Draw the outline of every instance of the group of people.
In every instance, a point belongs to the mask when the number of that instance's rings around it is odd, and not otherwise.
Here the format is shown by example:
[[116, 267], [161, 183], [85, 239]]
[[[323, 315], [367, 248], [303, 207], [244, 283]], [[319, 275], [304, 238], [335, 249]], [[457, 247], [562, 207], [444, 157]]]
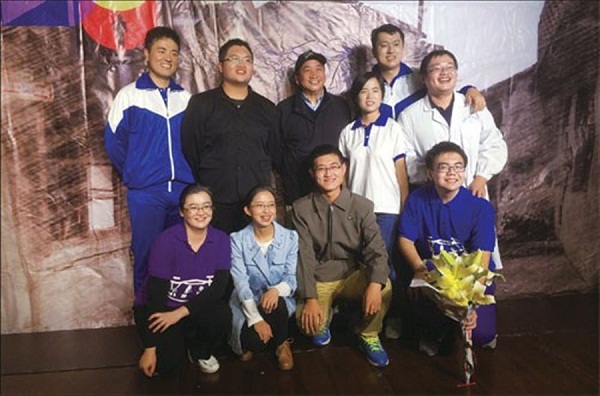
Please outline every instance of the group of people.
[[[288, 323], [293, 316], [300, 331], [320, 347], [331, 342], [330, 323], [338, 300], [357, 301], [361, 311], [355, 329], [359, 348], [372, 366], [383, 367], [390, 363], [379, 337], [383, 330], [390, 339], [400, 337], [402, 309], [413, 310], [425, 329], [418, 348], [432, 356], [458, 325], [443, 316], [432, 303], [410, 291], [411, 278], [428, 276], [424, 261], [442, 249], [460, 252], [483, 249], [485, 266], [497, 268], [492, 252], [497, 250], [493, 207], [487, 199], [487, 181], [502, 169], [506, 161], [506, 145], [480, 93], [469, 85], [456, 92], [458, 62], [452, 52], [435, 49], [423, 59], [419, 72], [402, 63], [404, 34], [397, 26], [386, 24], [373, 30], [371, 38], [376, 65], [373, 70], [355, 78], [350, 93], [354, 108], [343, 98], [326, 91], [325, 56], [309, 50], [299, 55], [293, 71], [298, 92], [276, 105], [250, 88], [254, 59], [250, 45], [241, 39], [228, 40], [219, 50], [218, 69], [222, 78], [219, 87], [192, 96], [173, 80], [178, 64], [180, 38], [171, 27], [155, 27], [147, 33], [144, 50], [147, 69], [137, 80], [119, 91], [109, 113], [105, 136], [106, 151], [127, 188], [134, 262], [134, 318], [144, 349], [138, 365], [147, 376], [178, 370], [188, 358], [208, 374], [219, 370], [218, 351], [225, 339], [243, 362], [252, 359], [252, 354], [267, 349], [275, 355], [282, 371], [294, 368]], [[461, 325], [473, 330], [475, 344], [496, 346], [495, 307], [481, 307]], [[272, 188], [275, 173], [281, 178], [285, 209], [277, 221], [277, 192]]]

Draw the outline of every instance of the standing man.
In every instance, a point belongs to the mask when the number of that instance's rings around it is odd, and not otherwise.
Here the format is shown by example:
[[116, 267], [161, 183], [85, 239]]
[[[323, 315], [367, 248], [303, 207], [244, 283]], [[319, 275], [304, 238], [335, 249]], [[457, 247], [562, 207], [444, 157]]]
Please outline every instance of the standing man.
[[[426, 277], [427, 269], [423, 260], [439, 254], [441, 250], [452, 251], [459, 253], [483, 250], [483, 265], [492, 270], [496, 269], [494, 261], [490, 259], [490, 254], [494, 247], [495, 236], [494, 225], [494, 210], [489, 201], [471, 194], [462, 184], [468, 164], [468, 158], [462, 148], [455, 143], [444, 141], [433, 146], [425, 155], [426, 173], [429, 180], [433, 182], [415, 190], [408, 198], [400, 220], [399, 231], [399, 243], [401, 251], [412, 268], [416, 277]], [[419, 344], [420, 350], [429, 355], [437, 354], [445, 339], [452, 334], [452, 328], [457, 327], [455, 322], [442, 314], [432, 302], [418, 298], [413, 304], [418, 316], [423, 320], [426, 327]], [[496, 304], [480, 306], [476, 310], [476, 326], [472, 334], [474, 344], [494, 348], [496, 344]], [[495, 283], [486, 288], [486, 294], [494, 294]]]
[[[378, 64], [373, 67], [373, 72], [379, 74], [384, 81], [385, 91], [381, 113], [397, 120], [401, 112], [411, 104], [425, 96], [426, 91], [418, 73], [414, 72], [409, 66], [402, 62], [404, 46], [404, 34], [400, 28], [391, 24], [385, 24], [371, 31], [372, 52]], [[466, 103], [473, 106], [475, 112], [485, 108], [485, 99], [474, 87], [467, 85], [461, 89], [461, 93], [466, 94]]]
[[282, 145], [282, 164], [281, 175], [283, 180], [285, 204], [290, 208], [294, 201], [310, 192], [313, 182], [308, 172], [309, 168], [307, 157], [311, 150], [320, 145], [327, 144], [337, 146], [341, 130], [351, 121], [351, 114], [349, 106], [344, 98], [328, 93], [325, 87], [326, 76], [325, 71], [326, 58], [321, 54], [308, 50], [300, 55], [296, 61], [294, 73], [296, 83], [299, 89], [298, 93], [285, 99], [277, 105], [279, 120], [279, 129]]
[[299, 327], [304, 334], [312, 336], [313, 343], [318, 346], [325, 346], [331, 341], [330, 324], [334, 299], [342, 299], [362, 302], [362, 321], [356, 329], [359, 337], [360, 347], [372, 365], [382, 367], [388, 365], [389, 359], [380, 342], [378, 335], [383, 325], [383, 319], [389, 307], [392, 295], [386, 246], [381, 236], [376, 220], [373, 203], [364, 197], [354, 194], [343, 185], [346, 174], [346, 165], [338, 148], [331, 145], [322, 145], [315, 148], [309, 156], [310, 172], [318, 191], [312, 192], [293, 203], [293, 223], [299, 235], [299, 256], [297, 269], [298, 293], [299, 300], [296, 311], [296, 318]]
[[279, 158], [277, 141], [276, 110], [272, 102], [253, 91], [249, 84], [253, 74], [253, 53], [248, 43], [240, 39], [233, 39], [228, 41], [220, 48], [218, 69], [223, 79], [220, 87], [192, 96], [184, 117], [181, 133], [184, 154], [198, 183], [210, 187], [215, 197], [214, 225], [229, 233], [240, 230], [248, 223], [243, 211], [243, 202], [250, 189], [257, 185], [272, 185], [272, 171]]
[[131, 247], [134, 259], [134, 291], [136, 295], [146, 278], [150, 248], [155, 239], [163, 230], [181, 221], [178, 208], [179, 196], [184, 187], [194, 181], [191, 170], [181, 152], [180, 126], [190, 95], [172, 79], [178, 69], [180, 38], [173, 29], [166, 27], [155, 27], [146, 34], [144, 52], [147, 69], [137, 80], [119, 91], [108, 114], [108, 123], [104, 134], [106, 150], [111, 161], [127, 188], [127, 198], [132, 234]]

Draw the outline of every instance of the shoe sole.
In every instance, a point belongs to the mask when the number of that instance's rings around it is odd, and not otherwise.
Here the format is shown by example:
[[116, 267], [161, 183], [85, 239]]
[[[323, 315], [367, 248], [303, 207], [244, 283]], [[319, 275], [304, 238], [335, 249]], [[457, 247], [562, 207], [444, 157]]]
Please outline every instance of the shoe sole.
[[378, 364], [370, 359], [366, 350], [361, 346], [359, 349], [365, 356], [366, 359], [372, 366], [380, 368], [385, 367], [389, 365], [389, 357], [384, 364]]
[[201, 371], [206, 374], [213, 374], [217, 372], [219, 370], [220, 366], [218, 367], [215, 368], [217, 369], [205, 369], [201, 367], [200, 366], [200, 371]]
[[322, 342], [320, 343], [313, 340], [313, 344], [316, 346], [324, 346], [328, 345], [331, 341], [331, 336], [326, 342]]
[[389, 365], [389, 359], [384, 363], [386, 364], [381, 365], [377, 364], [368, 358], [367, 359], [367, 360], [372, 366], [380, 368], [385, 367]]

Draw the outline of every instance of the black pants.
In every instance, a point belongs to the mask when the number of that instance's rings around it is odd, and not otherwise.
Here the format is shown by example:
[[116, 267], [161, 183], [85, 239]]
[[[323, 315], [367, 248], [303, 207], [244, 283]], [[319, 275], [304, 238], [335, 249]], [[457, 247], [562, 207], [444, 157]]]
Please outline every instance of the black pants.
[[[191, 315], [184, 318], [159, 335], [156, 346], [157, 360], [157, 372], [162, 373], [172, 373], [182, 368], [186, 361], [188, 348], [193, 359], [206, 359], [215, 354], [226, 339], [231, 330], [231, 312], [229, 306], [223, 301], [219, 300], [210, 308], [195, 315]], [[149, 313], [146, 306], [134, 307], [134, 320], [143, 345], [147, 345], [148, 332], [147, 328]]]
[[258, 334], [253, 327], [248, 327], [246, 321], [242, 327], [241, 334], [240, 336], [242, 349], [244, 351], [258, 352], [268, 348], [274, 350], [288, 338], [288, 311], [284, 299], [279, 297], [277, 309], [268, 314], [263, 311], [262, 306], [258, 308], [260, 313], [263, 318], [270, 326], [274, 337], [266, 344], [262, 342]]

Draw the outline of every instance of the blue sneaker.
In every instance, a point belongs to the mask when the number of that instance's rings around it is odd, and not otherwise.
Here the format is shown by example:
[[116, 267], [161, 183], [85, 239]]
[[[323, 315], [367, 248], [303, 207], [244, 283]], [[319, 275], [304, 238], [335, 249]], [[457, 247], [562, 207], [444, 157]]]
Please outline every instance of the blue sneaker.
[[374, 366], [379, 367], [384, 367], [389, 364], [389, 360], [388, 356], [386, 352], [383, 348], [381, 344], [380, 340], [378, 336], [371, 336], [369, 337], [361, 335], [359, 347], [366, 355], [368, 362]]
[[331, 335], [330, 331], [329, 326], [325, 326], [323, 330], [319, 333], [315, 335], [312, 336], [312, 339], [313, 343], [317, 346], [324, 346], [329, 344], [331, 340]]

